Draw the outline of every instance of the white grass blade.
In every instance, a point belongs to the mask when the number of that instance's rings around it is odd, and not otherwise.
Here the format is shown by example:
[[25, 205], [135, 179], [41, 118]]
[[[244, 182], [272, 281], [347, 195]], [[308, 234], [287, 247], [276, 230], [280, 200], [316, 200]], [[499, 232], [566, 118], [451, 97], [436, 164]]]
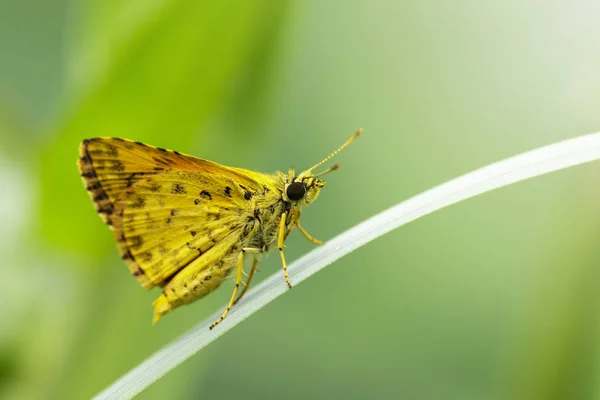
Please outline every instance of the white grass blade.
[[[365, 244], [392, 230], [439, 209], [485, 192], [520, 181], [551, 172], [595, 160], [600, 158], [600, 133], [594, 133], [536, 149], [482, 168], [442, 184], [388, 209], [346, 231], [292, 263], [289, 267], [291, 281], [296, 285], [326, 266]], [[216, 313], [156, 353], [126, 374], [98, 395], [95, 399], [130, 399], [185, 360], [206, 346], [258, 310], [288, 290], [280, 272], [277, 272], [250, 291], [221, 324], [211, 331], [208, 326], [219, 317], [222, 311]]]

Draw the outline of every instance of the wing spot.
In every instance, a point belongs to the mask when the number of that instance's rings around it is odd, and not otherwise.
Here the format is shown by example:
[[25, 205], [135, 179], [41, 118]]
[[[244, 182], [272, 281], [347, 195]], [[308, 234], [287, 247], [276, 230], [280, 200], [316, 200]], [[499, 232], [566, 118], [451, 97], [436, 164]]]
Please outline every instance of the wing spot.
[[187, 193], [184, 187], [179, 183], [174, 183], [172, 186], [172, 193], [175, 194], [185, 194]]
[[225, 188], [225, 192], [226, 196], [231, 197], [231, 187], [227, 186]]
[[139, 249], [143, 244], [143, 238], [140, 236], [133, 236], [135, 237], [131, 238], [131, 247], [135, 249]]
[[145, 207], [146, 201], [144, 197], [140, 196], [132, 203], [131, 207], [140, 209]]
[[92, 162], [91, 158], [89, 154], [90, 153], [86, 153], [86, 154], [80, 157], [80, 161], [83, 163], [87, 164], [91, 164]]
[[92, 170], [90, 171], [81, 173], [81, 177], [88, 178], [97, 178], [97, 176], [94, 170]]
[[117, 148], [113, 145], [111, 144], [107, 144], [106, 149], [108, 155], [115, 158], [119, 156]]
[[97, 211], [97, 212], [101, 214], [103, 213], [111, 216], [114, 211], [114, 207], [113, 205], [109, 203], [103, 207], [98, 208]]
[[163, 165], [166, 163], [165, 160], [158, 157], [154, 157], [154, 155], [152, 158], [155, 163]]
[[127, 184], [126, 186], [127, 188], [131, 188], [136, 181], [136, 173], [133, 173], [129, 175], [126, 180], [127, 180]]
[[115, 172], [121, 172], [125, 170], [125, 166], [124, 165], [120, 160], [115, 160], [117, 161], [113, 161], [113, 163], [110, 169]]
[[108, 200], [108, 197], [106, 193], [102, 191], [94, 197], [93, 201], [96, 202], [102, 201], [104, 200]]
[[201, 191], [199, 195], [204, 198], [208, 200], [212, 200], [212, 196], [208, 191], [204, 190], [202, 191]]
[[161, 243], [158, 248], [159, 253], [162, 255], [166, 254], [168, 251], [168, 249], [164, 246], [165, 245]]

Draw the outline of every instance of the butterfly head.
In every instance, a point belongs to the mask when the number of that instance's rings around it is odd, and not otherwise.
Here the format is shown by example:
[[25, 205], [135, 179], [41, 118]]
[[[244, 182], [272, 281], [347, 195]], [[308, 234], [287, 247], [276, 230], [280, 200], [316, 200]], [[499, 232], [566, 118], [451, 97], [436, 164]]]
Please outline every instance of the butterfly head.
[[362, 127], [339, 148], [323, 160], [312, 167], [296, 176], [294, 168], [288, 172], [288, 180], [285, 185], [283, 196], [285, 200], [295, 205], [300, 208], [313, 202], [318, 196], [321, 190], [325, 185], [325, 181], [318, 178], [339, 168], [340, 164], [336, 164], [322, 172], [314, 174], [313, 171], [328, 161], [334, 156], [346, 147], [363, 132]]
[[[325, 181], [313, 176], [301, 176], [293, 177], [293, 174], [291, 180], [285, 185], [284, 196], [284, 200], [296, 205], [300, 208], [309, 204], [317, 198], [321, 188], [325, 186]], [[293, 173], [292, 169], [289, 173]]]

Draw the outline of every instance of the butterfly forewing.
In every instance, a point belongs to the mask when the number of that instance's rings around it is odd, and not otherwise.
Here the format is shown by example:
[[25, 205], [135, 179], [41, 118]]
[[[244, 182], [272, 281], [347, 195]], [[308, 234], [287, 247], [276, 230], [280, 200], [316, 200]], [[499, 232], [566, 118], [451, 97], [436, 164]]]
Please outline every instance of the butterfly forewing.
[[113, 231], [123, 259], [127, 262], [132, 273], [145, 288], [166, 284], [179, 271], [185, 267], [184, 277], [219, 261], [220, 257], [225, 255], [232, 243], [238, 243], [243, 233], [244, 221], [252, 215], [254, 195], [275, 189], [266, 182], [260, 182], [236, 168], [227, 168], [209, 161], [123, 139], [107, 138], [85, 140], [81, 145], [79, 162], [80, 172], [98, 212]]

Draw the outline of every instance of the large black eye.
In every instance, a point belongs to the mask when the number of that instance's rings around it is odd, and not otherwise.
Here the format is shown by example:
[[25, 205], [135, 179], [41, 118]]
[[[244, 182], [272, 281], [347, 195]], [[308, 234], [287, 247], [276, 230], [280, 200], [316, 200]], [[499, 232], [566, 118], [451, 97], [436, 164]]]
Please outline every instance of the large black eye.
[[287, 187], [286, 191], [287, 197], [291, 200], [297, 201], [303, 198], [305, 194], [306, 190], [306, 189], [303, 183], [299, 182], [293, 182]]

